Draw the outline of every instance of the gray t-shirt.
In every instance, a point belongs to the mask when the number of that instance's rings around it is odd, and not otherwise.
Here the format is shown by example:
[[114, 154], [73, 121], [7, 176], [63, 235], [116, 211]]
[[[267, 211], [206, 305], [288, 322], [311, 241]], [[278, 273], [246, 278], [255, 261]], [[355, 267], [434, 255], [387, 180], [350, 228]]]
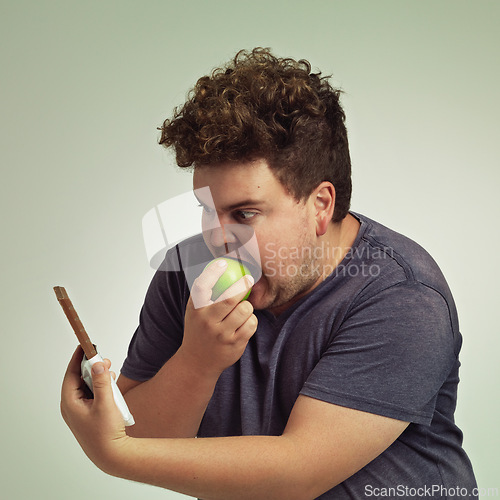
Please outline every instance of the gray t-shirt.
[[[472, 495], [476, 484], [471, 464], [462, 446], [462, 433], [454, 423], [459, 365], [458, 356], [462, 342], [454, 301], [441, 271], [428, 253], [413, 241], [361, 215], [352, 213], [362, 224], [351, 250], [334, 272], [309, 294], [277, 317], [265, 310], [255, 311], [260, 324], [240, 360], [221, 374], [199, 430], [199, 437], [246, 435], [280, 435], [283, 431], [292, 408], [299, 394], [363, 411], [411, 422], [401, 436], [382, 454], [350, 478], [320, 497], [326, 499], [407, 498], [413, 497], [446, 498]], [[140, 317], [140, 324], [132, 339], [121, 373], [133, 380], [144, 381], [152, 377], [180, 346], [183, 334], [183, 320], [189, 289], [183, 271], [164, 271], [185, 266], [192, 256], [195, 268], [212, 258], [206, 248], [200, 253], [201, 238], [194, 237], [168, 253], [163, 266], [153, 277]]]

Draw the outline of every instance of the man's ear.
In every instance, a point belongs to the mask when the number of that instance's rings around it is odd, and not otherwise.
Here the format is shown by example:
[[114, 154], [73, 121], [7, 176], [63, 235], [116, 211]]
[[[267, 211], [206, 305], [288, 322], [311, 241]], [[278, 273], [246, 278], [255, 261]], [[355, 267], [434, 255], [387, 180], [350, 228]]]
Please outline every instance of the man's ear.
[[314, 203], [316, 218], [316, 232], [317, 236], [321, 236], [325, 234], [332, 219], [335, 205], [335, 189], [332, 183], [324, 181], [316, 188], [313, 194], [314, 196]]

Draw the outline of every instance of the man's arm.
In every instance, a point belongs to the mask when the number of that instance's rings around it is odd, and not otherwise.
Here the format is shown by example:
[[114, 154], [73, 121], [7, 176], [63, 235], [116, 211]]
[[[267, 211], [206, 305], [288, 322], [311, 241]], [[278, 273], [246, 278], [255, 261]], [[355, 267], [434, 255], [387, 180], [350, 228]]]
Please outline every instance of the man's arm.
[[245, 499], [266, 498], [303, 499], [314, 498], [345, 480], [380, 454], [401, 434], [408, 423], [323, 402], [306, 396], [299, 396], [282, 436], [253, 436], [191, 439], [133, 438], [126, 435], [121, 415], [115, 406], [110, 387], [107, 367], [101, 375], [93, 371], [94, 400], [85, 400], [81, 387], [79, 362], [82, 355], [77, 352], [70, 363], [63, 385], [61, 407], [64, 418], [90, 459], [105, 472], [119, 477], [155, 485], [190, 495], [208, 499]]
[[186, 309], [184, 333], [181, 347], [165, 364], [151, 380], [142, 383], [120, 376], [117, 383], [137, 424], [126, 429], [129, 435], [136, 437], [176, 437], [183, 438], [196, 436], [202, 419], [220, 374], [240, 358], [251, 336], [255, 333], [257, 326], [257, 319], [253, 313], [253, 308], [249, 302], [241, 302], [251, 284], [243, 277], [231, 287], [214, 303], [210, 300], [213, 286], [226, 268], [211, 264], [194, 282]]
[[182, 353], [177, 352], [150, 381], [140, 383], [120, 375], [117, 381], [119, 387], [136, 422], [134, 426], [128, 427], [127, 432], [130, 436], [139, 437], [176, 437], [180, 438], [196, 436], [203, 416], [216, 384], [217, 377], [209, 378], [190, 368], [188, 364], [183, 361]]
[[131, 454], [121, 462], [117, 470], [120, 477], [151, 484], [206, 499], [246, 499], [253, 500], [257, 498], [276, 499], [314, 499], [348, 478], [383, 452], [406, 429], [407, 423], [327, 403], [304, 396], [300, 396], [293, 410], [288, 424], [282, 436], [275, 437], [259, 436], [189, 440], [141, 440], [130, 445]]

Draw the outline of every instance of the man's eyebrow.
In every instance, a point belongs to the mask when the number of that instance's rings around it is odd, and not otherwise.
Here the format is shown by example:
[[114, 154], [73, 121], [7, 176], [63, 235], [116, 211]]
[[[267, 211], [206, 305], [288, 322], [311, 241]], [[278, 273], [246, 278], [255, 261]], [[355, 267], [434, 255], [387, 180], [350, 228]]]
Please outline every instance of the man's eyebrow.
[[[226, 211], [232, 211], [232, 210], [246, 206], [251, 206], [255, 207], [265, 205], [267, 201], [263, 200], [253, 199], [249, 198], [223, 207], [216, 207], [222, 209]], [[196, 198], [200, 204], [204, 206], [209, 206], [201, 200], [195, 195]]]
[[246, 206], [248, 207], [252, 206], [253, 207], [261, 206], [266, 204], [266, 200], [249, 199], [251, 198], [244, 200], [240, 202], [239, 202], [223, 207], [225, 210], [229, 211]]

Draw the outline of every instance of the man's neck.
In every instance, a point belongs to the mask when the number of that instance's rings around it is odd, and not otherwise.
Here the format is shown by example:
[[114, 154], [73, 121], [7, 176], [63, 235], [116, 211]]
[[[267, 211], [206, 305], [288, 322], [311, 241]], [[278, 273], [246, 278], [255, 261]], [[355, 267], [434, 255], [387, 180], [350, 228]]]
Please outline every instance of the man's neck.
[[329, 249], [329, 252], [324, 253], [324, 279], [340, 264], [353, 245], [359, 232], [360, 224], [357, 219], [349, 214], [341, 221], [330, 225], [326, 233], [321, 237], [322, 241], [319, 245], [324, 245], [324, 249]]

